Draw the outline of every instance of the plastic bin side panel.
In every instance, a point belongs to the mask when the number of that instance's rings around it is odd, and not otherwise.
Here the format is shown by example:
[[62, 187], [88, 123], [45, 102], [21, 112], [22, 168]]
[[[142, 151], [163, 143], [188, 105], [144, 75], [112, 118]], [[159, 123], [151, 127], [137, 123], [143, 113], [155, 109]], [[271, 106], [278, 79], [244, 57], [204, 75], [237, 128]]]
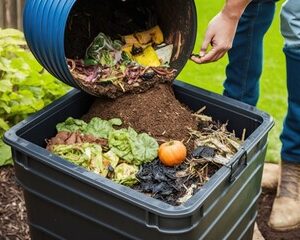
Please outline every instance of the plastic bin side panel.
[[[214, 196], [215, 203], [209, 198], [212, 207], [205, 212], [203, 218], [199, 220], [198, 227], [189, 231], [184, 234], [172, 234], [171, 231], [168, 238], [166, 234], [159, 233], [156, 229], [147, 228], [143, 222], [133, 221], [132, 218], [134, 216], [138, 219], [143, 219], [144, 213], [143, 211], [138, 214], [140, 208], [133, 206], [130, 208], [125, 204], [121, 203], [128, 215], [120, 214], [105, 206], [100, 204], [89, 201], [87, 192], [80, 192], [84, 189], [88, 189], [88, 186], [82, 184], [71, 178], [68, 179], [59, 172], [55, 172], [37, 161], [27, 161], [28, 167], [45, 176], [37, 176], [32, 171], [28, 171], [18, 164], [15, 165], [18, 179], [33, 198], [35, 194], [40, 195], [34, 199], [39, 199], [40, 204], [56, 206], [57, 208], [61, 208], [65, 211], [63, 215], [57, 215], [56, 211], [50, 211], [54, 218], [49, 217], [47, 206], [39, 209], [37, 204], [33, 204], [36, 215], [33, 215], [33, 210], [29, 209], [29, 218], [34, 224], [43, 226], [49, 230], [50, 226], [54, 226], [52, 232], [60, 236], [64, 236], [65, 232], [64, 228], [60, 229], [61, 223], [55, 221], [55, 216], [59, 216], [63, 222], [67, 221], [66, 216], [71, 214], [75, 225], [79, 222], [86, 222], [82, 226], [88, 225], [92, 222], [97, 222], [98, 230], [105, 224], [109, 232], [111, 228], [126, 231], [131, 234], [131, 238], [139, 236], [140, 239], [150, 239], [155, 236], [164, 239], [185, 239], [188, 235], [190, 239], [199, 239], [209, 228], [211, 234], [217, 234], [217, 236], [223, 236], [227, 234], [233, 226], [228, 226], [228, 219], [231, 218], [231, 223], [233, 224], [239, 221], [243, 212], [247, 208], [249, 200], [254, 199], [259, 193], [259, 188], [261, 179], [262, 163], [265, 154], [261, 153], [256, 159], [250, 161], [251, 164], [239, 178], [231, 185], [226, 188], [216, 189], [212, 196]], [[113, 207], [112, 198], [108, 195], [106, 200], [102, 191], [99, 197], [105, 203], [109, 202]], [[76, 231], [68, 233], [70, 237], [76, 237], [79, 233]], [[46, 223], [41, 224], [41, 220], [42, 212], [44, 213]], [[69, 183], [69, 189], [63, 189], [60, 182], [66, 185]], [[89, 189], [91, 194], [95, 195], [94, 189]], [[256, 213], [252, 211], [250, 214], [250, 219]], [[242, 230], [244, 226], [239, 225], [238, 229]], [[220, 219], [223, 223], [216, 222], [216, 219]], [[57, 184], [52, 184], [53, 178]], [[232, 203], [233, 198], [238, 198]], [[208, 202], [203, 206], [209, 206]], [[76, 188], [77, 194], [73, 193]], [[28, 204], [33, 202], [29, 199]], [[135, 229], [142, 229], [142, 232]], [[206, 237], [203, 239], [212, 239]], [[242, 193], [239, 189], [243, 189]], [[239, 235], [235, 232], [235, 236]], [[45, 174], [49, 175], [46, 178]]]
[[[206, 212], [204, 209], [204, 217], [199, 225], [204, 225], [205, 232], [202, 233], [203, 239], [217, 239], [218, 236], [231, 236], [227, 239], [241, 239], [241, 236], [249, 223], [256, 216], [257, 206], [257, 200], [260, 196], [261, 190], [260, 186], [263, 168], [263, 164], [265, 157], [267, 145], [262, 150], [258, 152], [254, 158], [250, 160], [247, 167], [235, 181], [227, 188], [220, 191], [219, 196], [212, 208], [211, 208]], [[205, 203], [205, 205], [209, 205], [210, 200]]]
[[[64, 221], [66, 211], [67, 213], [78, 216], [71, 219], [77, 222], [82, 222], [84, 218], [87, 225], [94, 222], [100, 226], [105, 225], [107, 229], [113, 228], [117, 228], [119, 232], [124, 230], [123, 235], [126, 231], [131, 232], [137, 231], [134, 227], [137, 222], [144, 220], [146, 215], [144, 210], [112, 196], [107, 192], [96, 189], [89, 185], [48, 166], [34, 159], [27, 157], [26, 164], [21, 165], [19, 160], [15, 162], [16, 175], [18, 180], [24, 189], [32, 195], [38, 196], [40, 200], [49, 205], [65, 209], [64, 215], [58, 215], [54, 214], [53, 216], [60, 216], [60, 220]], [[53, 221], [48, 217], [48, 208], [41, 208], [36, 213], [37, 218], [30, 219], [32, 223], [43, 226], [48, 229], [54, 226], [52, 232], [62, 237], [65, 233], [65, 229], [61, 227], [61, 223]], [[67, 233], [69, 237], [77, 237], [81, 228], [74, 228], [73, 232]], [[41, 224], [40, 219], [41, 216], [45, 216], [44, 225]], [[33, 209], [37, 208], [36, 204], [33, 204]], [[32, 210], [30, 208], [28, 212]]]
[[[31, 227], [34, 233], [39, 233], [44, 235], [49, 236], [49, 239], [74, 239], [72, 240], [81, 239], [90, 239], [88, 240], [97, 239], [118, 239], [122, 240], [129, 239], [134, 239], [127, 236], [123, 236], [127, 233], [120, 234], [116, 231], [112, 230], [103, 224], [103, 225], [98, 224], [83, 217], [79, 217], [79, 216], [73, 213], [66, 208], [53, 203], [48, 201], [33, 194], [25, 190], [24, 194], [26, 201], [26, 206], [28, 210], [28, 215]], [[102, 220], [106, 221], [105, 219], [111, 216], [107, 216]], [[33, 240], [41, 240], [38, 238], [33, 238]], [[46, 212], [48, 214], [41, 214], [41, 211], [45, 213]], [[95, 209], [95, 211], [99, 211], [99, 209]], [[47, 209], [47, 212], [44, 210]]]

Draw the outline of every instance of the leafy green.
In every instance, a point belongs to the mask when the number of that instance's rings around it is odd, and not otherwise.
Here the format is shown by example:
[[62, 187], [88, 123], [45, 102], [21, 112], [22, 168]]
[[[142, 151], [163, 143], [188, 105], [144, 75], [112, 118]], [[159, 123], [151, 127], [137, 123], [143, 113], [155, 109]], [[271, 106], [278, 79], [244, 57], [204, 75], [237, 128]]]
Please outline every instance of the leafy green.
[[[70, 88], [57, 80], [44, 70], [42, 66], [35, 59], [28, 49], [22, 32], [14, 29], [0, 29], [0, 139], [2, 139], [4, 132], [10, 127], [52, 102], [52, 101], [65, 94]], [[9, 147], [4, 144], [2, 140], [0, 140], [0, 166], [12, 163]]]
[[109, 146], [120, 158], [124, 159], [127, 163], [132, 164], [139, 166], [140, 165], [151, 161], [157, 157], [158, 148], [159, 146], [156, 140], [145, 133], [139, 134], [133, 129], [129, 127], [128, 129], [115, 130], [110, 133], [109, 138]]
[[118, 54], [120, 59], [121, 59], [122, 51], [122, 42], [121, 42], [117, 40], [112, 41], [112, 39], [108, 36], [107, 36], [103, 33], [99, 33], [88, 48], [86, 52], [85, 63], [87, 65], [94, 65], [99, 64], [102, 66], [106, 66], [111, 67], [115, 66], [118, 61], [115, 59], [119, 58], [117, 56]]
[[102, 172], [103, 166], [102, 149], [100, 145], [91, 143], [81, 143], [83, 144], [61, 145], [54, 145], [52, 149], [52, 152], [57, 155], [75, 164], [83, 167], [93, 172], [101, 174]]
[[107, 152], [103, 154], [103, 158], [104, 168], [102, 170], [104, 176], [108, 176], [107, 175], [109, 171], [109, 166], [113, 168], [115, 168], [118, 164], [120, 159], [119, 158], [114, 152], [110, 150], [110, 151]]
[[103, 138], [108, 139], [109, 131], [110, 133], [113, 129], [114, 125], [118, 126], [122, 125], [122, 121], [119, 119], [115, 118], [107, 121], [96, 117], [91, 120], [88, 124], [82, 120], [76, 119], [69, 117], [65, 122], [57, 124], [56, 128], [58, 132], [62, 131], [73, 132], [78, 132], [89, 135], [92, 135], [98, 138]]
[[112, 151], [107, 152], [103, 154], [101, 146], [97, 144], [91, 143], [80, 143], [82, 144], [62, 145], [54, 145], [52, 149], [53, 153], [73, 163], [95, 173], [99, 174], [105, 178], [108, 174], [111, 166], [114, 171], [113, 180], [119, 183], [127, 186], [131, 186], [137, 183], [136, 173], [138, 172], [139, 168], [133, 165], [129, 165], [125, 163], [118, 165], [119, 161], [119, 157]]
[[138, 135], [137, 134], [133, 129], [129, 128], [130, 130], [125, 129], [115, 130], [111, 132], [108, 139], [109, 141], [109, 146], [114, 153], [122, 159], [126, 160], [126, 162], [131, 163], [133, 163], [134, 159], [134, 157], [131, 150], [130, 141], [130, 133], [132, 134], [132, 138], [135, 138], [134, 134]]
[[85, 132], [85, 131], [87, 127], [87, 123], [82, 120], [71, 118], [73, 117], [69, 117], [65, 122], [57, 124], [56, 128], [58, 132], [64, 131], [69, 132]]
[[86, 134], [90, 134], [95, 136], [95, 137], [108, 139], [109, 133], [113, 130], [113, 126], [115, 125], [118, 126], [122, 125], [122, 121], [119, 119], [112, 119], [108, 121], [100, 119], [101, 118], [93, 118], [87, 126], [84, 132]]
[[159, 146], [156, 140], [145, 133], [141, 133], [143, 134], [139, 134], [136, 138], [132, 139], [131, 140], [130, 142], [132, 153], [135, 159], [144, 163], [149, 162], [156, 158], [158, 153], [158, 150]]
[[120, 163], [115, 169], [115, 174], [113, 180], [118, 183], [124, 185], [131, 187], [132, 186], [138, 182], [136, 175], [138, 173], [139, 169], [137, 166], [131, 165], [124, 163]]

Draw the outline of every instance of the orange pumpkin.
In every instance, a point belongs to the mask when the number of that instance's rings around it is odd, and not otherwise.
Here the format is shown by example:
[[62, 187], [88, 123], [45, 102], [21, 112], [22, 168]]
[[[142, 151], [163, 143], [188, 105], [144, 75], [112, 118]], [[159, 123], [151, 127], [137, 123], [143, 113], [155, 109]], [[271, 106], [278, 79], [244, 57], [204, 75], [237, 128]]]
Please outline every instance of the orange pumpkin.
[[187, 154], [187, 150], [185, 146], [182, 142], [178, 141], [171, 141], [169, 142], [164, 143], [159, 147], [158, 154], [159, 158], [162, 163], [167, 166], [175, 166], [181, 164], [186, 158]]

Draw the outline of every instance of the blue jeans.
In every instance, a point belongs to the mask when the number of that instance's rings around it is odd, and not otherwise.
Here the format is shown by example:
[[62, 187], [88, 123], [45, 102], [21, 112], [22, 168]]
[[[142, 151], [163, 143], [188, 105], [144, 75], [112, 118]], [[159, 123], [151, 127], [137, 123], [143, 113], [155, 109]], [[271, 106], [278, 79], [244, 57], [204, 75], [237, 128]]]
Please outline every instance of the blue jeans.
[[254, 106], [257, 104], [259, 95], [259, 80], [262, 72], [263, 58], [263, 39], [273, 20], [275, 9], [275, 1], [268, 1], [266, 2], [252, 2], [247, 7], [239, 22], [236, 35], [234, 40], [232, 49], [228, 53], [229, 63], [226, 69], [226, 74], [227, 78], [224, 83], [224, 95], [236, 99]]
[[284, 125], [283, 131], [280, 138], [282, 142], [282, 147], [281, 154], [282, 160], [290, 162], [299, 163], [300, 165], [300, 73], [299, 75], [300, 67], [300, 9], [299, 0], [287, 0], [283, 5], [281, 12], [281, 32], [285, 40], [285, 44], [284, 51], [286, 58], [287, 83], [288, 95], [288, 110]]
[[[263, 38], [271, 23], [274, 15], [275, 5], [272, 0], [267, 2], [253, 2], [249, 4], [240, 20], [232, 49], [228, 52], [229, 59], [229, 63], [226, 69], [226, 74], [227, 78], [224, 83], [224, 95], [242, 101], [251, 105], [256, 106], [259, 95], [259, 80], [262, 72], [263, 52]], [[281, 30], [285, 40], [284, 52], [286, 56], [287, 84], [288, 92], [288, 112], [284, 124], [283, 132], [280, 137], [282, 144], [281, 156], [283, 161], [300, 163], [300, 19], [300, 7], [297, 0], [288, 0], [286, 5], [284, 5], [281, 16], [282, 29]]]
[[287, 79], [288, 97], [288, 110], [286, 118], [284, 124], [283, 131], [280, 137], [282, 144], [281, 154], [282, 160], [290, 162], [299, 163], [300, 165], [300, 49], [298, 46], [297, 48], [285, 46], [284, 51], [286, 58]]

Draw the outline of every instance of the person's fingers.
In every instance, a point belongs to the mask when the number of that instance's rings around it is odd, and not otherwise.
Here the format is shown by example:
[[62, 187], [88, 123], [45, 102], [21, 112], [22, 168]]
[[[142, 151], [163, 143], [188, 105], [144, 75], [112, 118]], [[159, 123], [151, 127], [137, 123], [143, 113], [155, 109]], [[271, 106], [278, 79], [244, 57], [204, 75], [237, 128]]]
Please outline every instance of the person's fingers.
[[216, 60], [218, 60], [224, 57], [224, 55], [228, 52], [226, 51], [224, 52], [222, 52], [218, 55]]
[[214, 60], [215, 58], [218, 54], [217, 50], [213, 48], [207, 53], [207, 54], [202, 57], [201, 58], [199, 63], [201, 64], [206, 63], [212, 62], [213, 58]]
[[200, 52], [200, 57], [201, 57], [205, 56], [210, 43], [212, 42], [213, 36], [214, 35], [212, 35], [208, 32], [207, 32], [203, 41]]
[[230, 48], [229, 46], [215, 46], [212, 50], [203, 57], [202, 56], [201, 60], [197, 62], [201, 64], [204, 63], [208, 63], [217, 61], [225, 55]]
[[217, 61], [223, 57], [226, 53], [227, 52], [221, 51], [219, 53], [214, 56], [211, 60], [211, 62], [213, 62]]
[[200, 64], [201, 63], [201, 59], [200, 55], [196, 56], [197, 55], [192, 55], [190, 59], [194, 62]]

